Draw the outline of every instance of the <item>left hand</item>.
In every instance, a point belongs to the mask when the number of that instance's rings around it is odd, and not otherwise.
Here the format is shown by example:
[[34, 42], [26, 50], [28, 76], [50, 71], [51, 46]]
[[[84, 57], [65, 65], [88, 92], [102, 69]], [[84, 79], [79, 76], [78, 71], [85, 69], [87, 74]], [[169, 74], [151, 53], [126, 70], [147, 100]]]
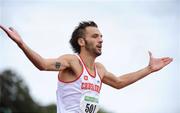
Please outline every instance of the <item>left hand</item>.
[[16, 30], [11, 27], [9, 28], [3, 27], [5, 26], [0, 25], [0, 27], [8, 36], [10, 38], [19, 45], [23, 43], [23, 40], [22, 39]]
[[153, 72], [157, 71], [161, 69], [173, 61], [173, 59], [169, 57], [155, 58], [153, 57], [151, 52], [149, 50], [150, 62], [149, 60], [149, 65], [151, 72]]

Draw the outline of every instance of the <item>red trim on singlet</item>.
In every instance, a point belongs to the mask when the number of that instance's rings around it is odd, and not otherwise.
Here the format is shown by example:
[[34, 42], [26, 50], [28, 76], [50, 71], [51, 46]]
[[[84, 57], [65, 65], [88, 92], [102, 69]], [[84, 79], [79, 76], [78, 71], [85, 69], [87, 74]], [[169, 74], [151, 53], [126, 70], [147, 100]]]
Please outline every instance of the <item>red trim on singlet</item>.
[[95, 78], [96, 76], [96, 69], [94, 64], [94, 75], [93, 75], [88, 71], [87, 67], [84, 62], [80, 55], [78, 55], [84, 65], [86, 70], [91, 77]]
[[[96, 70], [96, 71], [100, 79], [100, 83], [101, 81], [100, 86], [100, 90], [101, 92], [102, 82], [102, 78], [98, 72], [98, 70], [95, 64]], [[100, 93], [100, 92], [99, 91], [99, 93]]]
[[99, 93], [100, 93], [102, 85], [102, 81], [101, 80], [100, 87]]
[[102, 81], [102, 77], [100, 75], [96, 66], [97, 65], [95, 65], [97, 73], [101, 81]]
[[84, 71], [83, 65], [79, 59], [78, 59], [81, 64], [82, 68], [82, 70], [80, 74], [76, 79], [71, 81], [67, 81], [61, 80], [59, 76], [60, 76], [58, 73], [58, 80], [61, 82], [66, 83], [70, 83], [74, 82], [80, 78]]

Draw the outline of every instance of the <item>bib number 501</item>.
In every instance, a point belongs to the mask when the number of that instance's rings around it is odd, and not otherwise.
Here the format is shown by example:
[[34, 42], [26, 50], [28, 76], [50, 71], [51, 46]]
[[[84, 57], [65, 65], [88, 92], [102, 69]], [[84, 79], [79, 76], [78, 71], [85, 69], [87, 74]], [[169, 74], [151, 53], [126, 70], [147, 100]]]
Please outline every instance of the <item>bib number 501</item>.
[[88, 113], [95, 113], [96, 107], [96, 105], [92, 104], [88, 104], [90, 103], [86, 104], [85, 112]]

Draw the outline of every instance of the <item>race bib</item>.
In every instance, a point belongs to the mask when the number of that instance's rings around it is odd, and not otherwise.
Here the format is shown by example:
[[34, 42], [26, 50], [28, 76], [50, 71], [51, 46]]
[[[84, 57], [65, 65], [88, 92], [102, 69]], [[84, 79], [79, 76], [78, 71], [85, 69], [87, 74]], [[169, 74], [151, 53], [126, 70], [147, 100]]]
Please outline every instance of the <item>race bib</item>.
[[83, 113], [97, 113], [99, 109], [99, 99], [98, 95], [86, 94], [82, 96], [80, 104], [80, 108], [82, 112]]

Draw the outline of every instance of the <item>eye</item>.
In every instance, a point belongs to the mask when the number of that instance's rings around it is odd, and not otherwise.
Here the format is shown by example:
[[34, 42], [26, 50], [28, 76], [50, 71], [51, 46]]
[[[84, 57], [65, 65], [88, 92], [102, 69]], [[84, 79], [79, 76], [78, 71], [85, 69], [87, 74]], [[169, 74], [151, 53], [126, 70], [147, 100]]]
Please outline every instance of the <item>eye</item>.
[[96, 34], [95, 34], [91, 37], [96, 38], [100, 35]]

